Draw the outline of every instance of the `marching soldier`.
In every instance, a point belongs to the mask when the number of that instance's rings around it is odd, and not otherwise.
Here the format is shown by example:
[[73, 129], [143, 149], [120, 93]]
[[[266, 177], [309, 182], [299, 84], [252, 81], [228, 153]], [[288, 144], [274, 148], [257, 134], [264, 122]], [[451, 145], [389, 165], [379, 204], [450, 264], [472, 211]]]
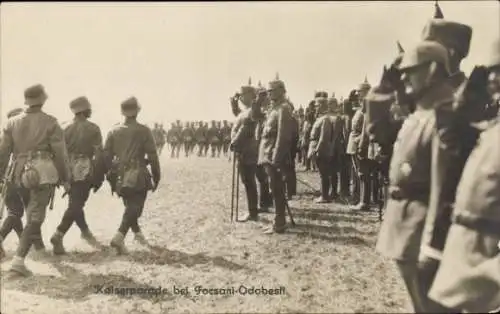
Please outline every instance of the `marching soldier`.
[[[500, 232], [500, 192], [500, 150], [497, 145], [500, 141], [500, 119], [497, 118], [492, 126], [481, 134], [481, 138], [467, 160], [457, 189], [454, 209], [452, 215], [452, 224], [449, 230], [439, 268], [429, 294], [430, 298], [447, 307], [460, 309], [464, 312], [474, 312], [479, 313], [496, 312], [500, 311]], [[493, 52], [489, 64], [490, 80], [492, 88], [490, 91], [494, 99], [499, 96], [500, 90], [500, 39], [494, 43]]]
[[[151, 130], [146, 126], [138, 122], [137, 118], [140, 108], [138, 101], [135, 97], [131, 97], [121, 103], [121, 111], [126, 121], [115, 126], [109, 133], [105, 143], [104, 150], [107, 178], [111, 186], [112, 191], [122, 198], [125, 206], [125, 211], [120, 225], [117, 232], [111, 241], [110, 245], [117, 250], [118, 254], [126, 253], [124, 239], [130, 229], [134, 232], [136, 240], [147, 247], [148, 243], [141, 231], [138, 220], [142, 214], [148, 191], [156, 192], [161, 176], [158, 155], [154, 144], [154, 140]], [[151, 174], [147, 167], [148, 162], [151, 169]]]
[[[24, 209], [23, 204], [27, 203], [28, 199], [28, 195], [20, 195], [12, 185], [7, 185], [5, 191], [5, 195], [0, 196], [4, 198], [8, 213], [6, 218], [3, 223], [0, 229], [0, 261], [5, 255], [2, 245], [2, 243], [13, 229], [20, 240], [23, 229], [23, 225], [22, 218], [24, 214]], [[10, 110], [7, 114], [7, 119], [12, 118], [24, 112], [24, 108], [17, 108]], [[7, 184], [6, 182], [2, 182], [2, 184]], [[0, 207], [0, 211], [4, 210]]]
[[186, 122], [184, 127], [181, 132], [181, 136], [184, 147], [185, 157], [188, 157], [192, 150], [192, 146], [194, 146], [194, 138], [195, 140], [194, 133], [194, 129], [192, 125], [191, 126], [189, 122]]
[[53, 198], [55, 186], [59, 183], [63, 185], [66, 192], [70, 189], [70, 177], [68, 159], [63, 132], [56, 119], [41, 110], [47, 99], [47, 95], [42, 85], [33, 85], [24, 91], [25, 103], [28, 107], [25, 112], [9, 120], [3, 131], [0, 147], [0, 173], [2, 177], [6, 171], [9, 159], [13, 154], [13, 166], [5, 183], [12, 184], [19, 194], [26, 197], [25, 208], [27, 220], [26, 226], [22, 232], [20, 241], [10, 270], [24, 276], [29, 276], [32, 272], [25, 266], [25, 259], [32, 245], [41, 242], [41, 227], [46, 217], [46, 208]]
[[332, 187], [333, 187], [332, 176], [334, 168], [332, 167], [333, 155], [333, 128], [331, 123], [332, 121], [329, 114], [328, 101], [324, 94], [327, 93], [317, 93], [316, 104], [317, 102], [317, 112], [318, 116], [312, 128], [310, 136], [310, 146], [308, 154], [308, 158], [314, 159], [316, 161], [321, 180], [321, 196], [316, 201], [316, 203], [327, 203], [331, 202], [330, 195]]
[[222, 125], [221, 121], [217, 121], [217, 127], [216, 125], [217, 130], [217, 134], [218, 142], [216, 146], [217, 150], [217, 157], [220, 158], [222, 150], [223, 140]]
[[[248, 209], [248, 215], [242, 221], [258, 221], [258, 199], [256, 181], [256, 171], [258, 152], [257, 140], [255, 136], [256, 122], [252, 116], [252, 105], [256, 97], [256, 92], [254, 87], [249, 85], [242, 86], [239, 95], [240, 102], [244, 105], [245, 109], [241, 110], [237, 116], [232, 131], [230, 148], [236, 153], [235, 157], [238, 161], [238, 165], [240, 176], [246, 192]], [[231, 107], [235, 108], [234, 99], [232, 99]], [[235, 114], [238, 111], [234, 110]]]
[[200, 121], [199, 120], [197, 129], [195, 131], [195, 135], [196, 143], [198, 146], [198, 155], [199, 157], [203, 156], [204, 151], [205, 147], [205, 130], [203, 121]]
[[287, 204], [283, 179], [283, 170], [287, 167], [286, 163], [290, 161], [290, 155], [293, 138], [292, 137], [292, 113], [289, 105], [285, 97], [286, 91], [284, 82], [277, 78], [270, 82], [268, 91], [271, 102], [271, 108], [267, 115], [262, 134], [262, 138], [259, 150], [259, 164], [264, 165], [270, 180], [272, 194], [274, 199], [275, 211], [275, 218], [273, 227], [265, 231], [265, 233], [281, 233], [285, 232], [286, 226], [286, 220], [285, 213]]
[[390, 177], [389, 198], [386, 208], [385, 218], [382, 224], [377, 244], [377, 250], [386, 256], [395, 260], [409, 292], [416, 313], [438, 312], [442, 313], [451, 311], [431, 301], [427, 296], [428, 284], [433, 275], [419, 268], [418, 260], [424, 224], [429, 204], [429, 192], [431, 188], [431, 163], [432, 145], [435, 129], [435, 117], [432, 109], [453, 100], [453, 88], [446, 82], [449, 76], [448, 55], [446, 48], [436, 42], [423, 41], [414, 49], [405, 53], [400, 67], [407, 90], [411, 90], [412, 96], [416, 103], [416, 110], [405, 121], [399, 133], [396, 141], [390, 167]]
[[180, 135], [181, 129], [180, 131], [179, 126], [172, 122], [171, 127], [167, 132], [166, 136], [167, 142], [170, 146], [171, 150], [171, 156], [169, 157], [173, 158], [177, 157], [178, 159], [178, 154], [180, 149], [181, 143]]
[[71, 174], [71, 187], [68, 197], [68, 207], [63, 216], [62, 220], [53, 236], [49, 239], [53, 245], [53, 252], [57, 255], [65, 253], [63, 242], [63, 237], [75, 222], [81, 231], [81, 237], [91, 245], [95, 247], [99, 247], [99, 244], [90, 230], [86, 221], [84, 213], [84, 207], [92, 188], [95, 194], [100, 188], [104, 180], [104, 166], [102, 158], [103, 142], [100, 128], [94, 123], [88, 120], [91, 115], [91, 105], [86, 97], [79, 97], [70, 102], [71, 110], [75, 116], [73, 121], [64, 126], [64, 136], [68, 151]]
[[214, 158], [216, 157], [216, 152], [219, 144], [219, 140], [218, 131], [215, 120], [213, 120], [212, 119], [210, 128], [207, 129], [207, 142], [211, 149], [211, 157]]
[[223, 124], [221, 132], [222, 134], [223, 139], [222, 140], [222, 146], [223, 154], [226, 158], [227, 157], [229, 146], [231, 139], [231, 128], [228, 124], [228, 122], [227, 120], [223, 120]]

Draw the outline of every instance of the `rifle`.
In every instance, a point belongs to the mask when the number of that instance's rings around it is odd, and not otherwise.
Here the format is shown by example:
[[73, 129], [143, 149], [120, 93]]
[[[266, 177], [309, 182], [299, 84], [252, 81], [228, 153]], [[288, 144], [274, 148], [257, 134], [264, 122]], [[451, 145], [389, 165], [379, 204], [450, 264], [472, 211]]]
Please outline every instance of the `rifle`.
[[0, 198], [0, 220], [2, 219], [4, 210], [6, 204], [5, 203], [6, 195], [7, 197], [8, 186], [11, 182], [14, 168], [14, 163], [12, 158], [11, 158], [7, 167], [4, 177], [2, 185], [1, 193]]

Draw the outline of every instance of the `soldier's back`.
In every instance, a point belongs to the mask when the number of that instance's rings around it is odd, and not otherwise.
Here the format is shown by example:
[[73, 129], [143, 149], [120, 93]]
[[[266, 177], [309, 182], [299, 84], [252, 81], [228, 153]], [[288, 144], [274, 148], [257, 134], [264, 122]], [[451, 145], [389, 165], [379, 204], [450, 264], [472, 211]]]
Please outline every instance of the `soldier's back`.
[[148, 150], [154, 149], [156, 148], [146, 147], [150, 144], [148, 139], [152, 138], [151, 130], [146, 126], [135, 121], [131, 121], [129, 122], [121, 123], [115, 126], [110, 132], [109, 136], [112, 142], [112, 146], [113, 154], [123, 161], [138, 160], [142, 160]]
[[100, 145], [102, 142], [102, 138], [100, 129], [98, 125], [86, 119], [77, 119], [77, 118], [72, 121], [65, 123], [63, 126], [64, 135], [68, 152], [70, 154], [83, 154], [91, 157], [94, 153], [96, 148], [95, 145]]

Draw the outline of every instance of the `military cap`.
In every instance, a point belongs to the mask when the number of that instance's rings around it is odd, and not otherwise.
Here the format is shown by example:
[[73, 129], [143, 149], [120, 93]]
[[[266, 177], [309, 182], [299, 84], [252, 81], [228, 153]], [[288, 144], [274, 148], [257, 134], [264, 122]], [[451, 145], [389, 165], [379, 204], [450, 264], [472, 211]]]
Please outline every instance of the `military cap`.
[[91, 109], [91, 105], [89, 101], [86, 96], [82, 96], [75, 99], [70, 102], [70, 107], [71, 111], [75, 114]]
[[500, 38], [497, 38], [494, 42], [491, 50], [487, 60], [486, 67], [491, 68], [500, 66]]
[[467, 25], [442, 19], [431, 19], [425, 26], [422, 32], [422, 40], [427, 41], [435, 41], [439, 43], [449, 50], [454, 50], [461, 58], [465, 58], [469, 54], [470, 43], [472, 35], [472, 28]]
[[25, 111], [24, 110], [23, 108], [15, 108], [7, 112], [7, 118], [11, 118], [20, 114]]
[[37, 84], [27, 88], [24, 92], [25, 104], [29, 106], [33, 106], [40, 105], [44, 104], [44, 103], [48, 97], [43, 86], [41, 84]]
[[137, 98], [132, 96], [121, 103], [121, 110], [123, 115], [128, 116], [133, 116], [137, 114], [140, 110], [140, 106], [138, 102]]
[[445, 47], [441, 44], [437, 42], [431, 41], [422, 41], [415, 47], [404, 54], [403, 58], [399, 67], [403, 71], [409, 68], [422, 64], [429, 62], [436, 62], [441, 64], [444, 66], [448, 73], [450, 73], [449, 61], [448, 56], [448, 52]]

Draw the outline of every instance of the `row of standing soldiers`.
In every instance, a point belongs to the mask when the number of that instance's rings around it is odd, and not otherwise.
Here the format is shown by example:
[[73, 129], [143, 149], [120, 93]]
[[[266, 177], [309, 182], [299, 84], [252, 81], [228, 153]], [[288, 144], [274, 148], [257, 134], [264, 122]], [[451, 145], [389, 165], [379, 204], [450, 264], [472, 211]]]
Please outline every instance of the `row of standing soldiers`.
[[[94, 236], [85, 218], [84, 208], [91, 191], [95, 193], [99, 190], [106, 179], [109, 183], [112, 192], [123, 200], [125, 209], [117, 231], [109, 243], [119, 254], [126, 253], [124, 240], [130, 229], [135, 235], [135, 240], [144, 245], [149, 245], [141, 229], [139, 222], [148, 193], [156, 191], [161, 177], [159, 160], [154, 138], [150, 128], [138, 122], [137, 117], [140, 111], [140, 106], [136, 97], [131, 97], [121, 103], [121, 111], [125, 121], [114, 126], [108, 134], [104, 143], [99, 126], [89, 120], [92, 112], [89, 100], [84, 96], [72, 100], [69, 106], [74, 115], [74, 120], [60, 125], [55, 117], [42, 110], [48, 97], [43, 86], [39, 84], [27, 88], [24, 93], [26, 108], [17, 108], [9, 112], [7, 121], [2, 130], [0, 141], [0, 175], [2, 179], [1, 212], [7, 207], [7, 215], [0, 228], [0, 259], [5, 255], [2, 245], [3, 240], [11, 231], [15, 231], [19, 238], [19, 243], [9, 271], [28, 277], [32, 272], [25, 266], [25, 258], [34, 246], [34, 258], [42, 258], [47, 255], [41, 229], [46, 216], [47, 206], [52, 210], [56, 187], [64, 187], [63, 198], [67, 196], [68, 204], [60, 223], [50, 239], [54, 254], [65, 254], [63, 238], [73, 224], [77, 225], [81, 232], [81, 237], [94, 248], [104, 247]], [[25, 214], [26, 223], [23, 227], [22, 218]]]
[[488, 60], [474, 68], [468, 78], [460, 69], [461, 61], [468, 56], [472, 33], [471, 26], [445, 19], [441, 9], [436, 2], [435, 16], [424, 26], [420, 41], [413, 49], [401, 52], [382, 72], [380, 83], [369, 91], [364, 100], [362, 114], [364, 118], [363, 132], [370, 142], [376, 143], [387, 158], [382, 168], [388, 178], [385, 212], [376, 247], [377, 251], [395, 261], [417, 313], [476, 313], [499, 312], [500, 305], [500, 39], [495, 40]]
[[183, 124], [178, 120], [172, 123], [170, 129], [166, 131], [158, 124], [152, 129], [160, 154], [165, 144], [170, 145], [171, 158], [179, 158], [181, 149], [183, 149], [186, 158], [193, 153], [195, 148], [197, 148], [197, 156], [202, 157], [207, 157], [210, 148], [212, 158], [224, 156], [228, 157], [228, 150], [230, 142], [231, 125], [227, 120], [221, 121], [212, 120], [211, 123], [201, 121], [197, 122], [185, 122]]

